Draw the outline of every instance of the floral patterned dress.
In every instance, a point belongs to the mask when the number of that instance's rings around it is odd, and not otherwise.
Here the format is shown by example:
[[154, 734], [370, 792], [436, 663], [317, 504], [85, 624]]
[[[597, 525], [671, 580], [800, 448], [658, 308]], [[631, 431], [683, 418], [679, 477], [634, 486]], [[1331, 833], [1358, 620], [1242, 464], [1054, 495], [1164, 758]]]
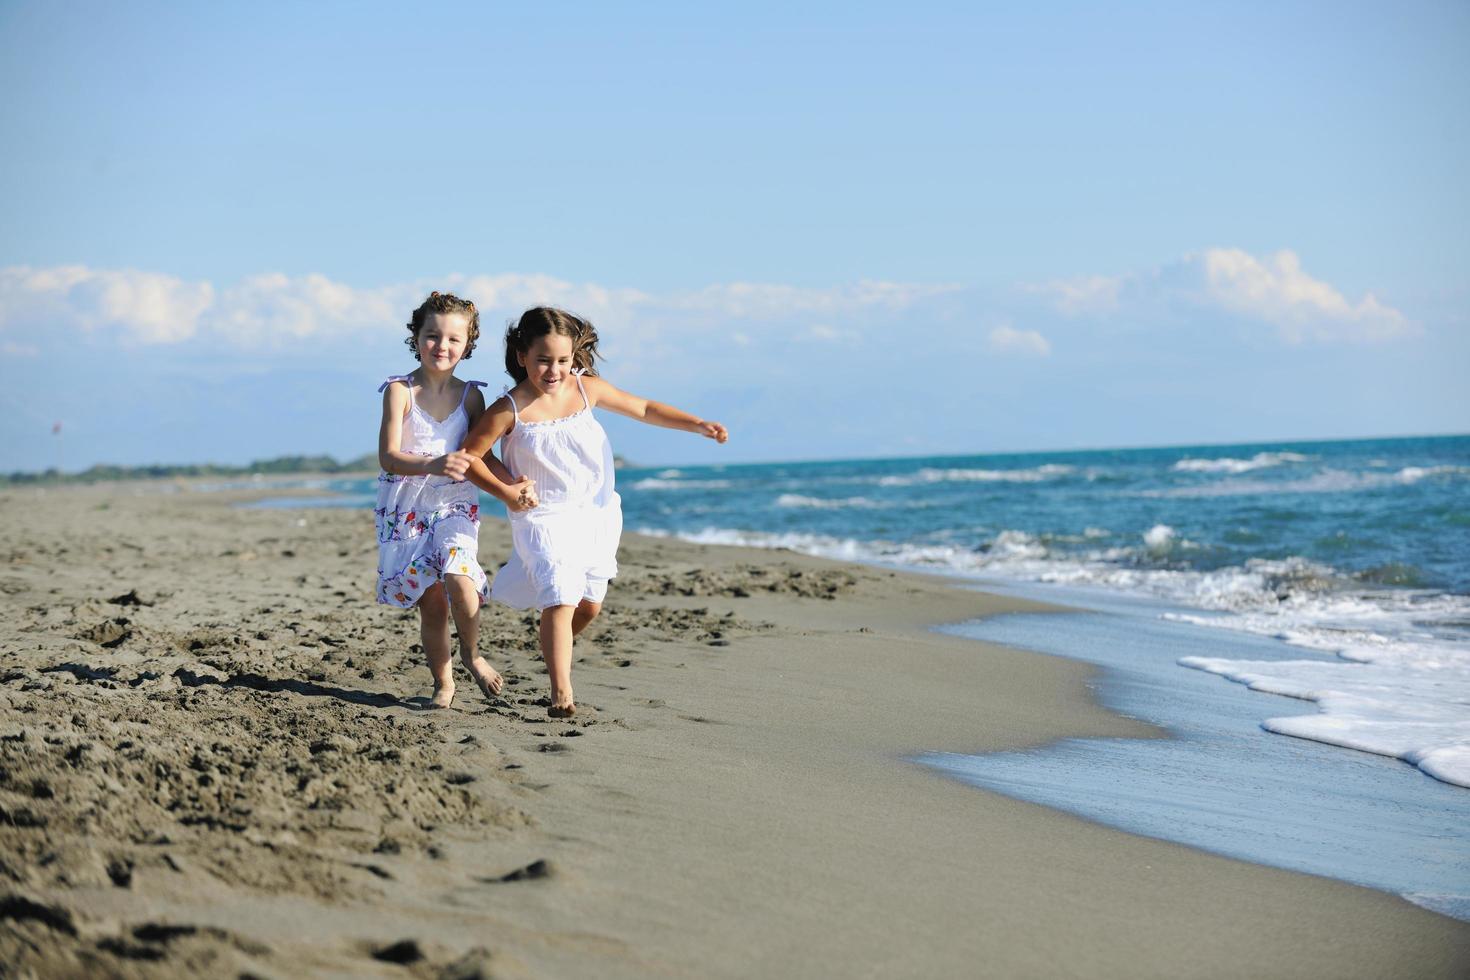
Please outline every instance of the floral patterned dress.
[[[483, 603], [488, 599], [488, 580], [477, 559], [479, 519], [478, 490], [472, 483], [455, 481], [445, 476], [404, 476], [382, 473], [379, 478], [375, 520], [379, 549], [377, 602], [406, 608], [413, 607], [425, 591], [448, 574], [461, 574], [472, 580]], [[467, 381], [459, 406], [444, 420], [436, 420], [417, 405], [413, 395], [413, 382], [409, 376], [394, 376], [384, 382], [379, 391], [394, 383], [403, 383], [409, 390], [410, 409], [404, 420], [401, 447], [402, 452], [434, 458], [460, 448], [470, 425], [464, 404], [471, 387], [484, 387], [484, 382]]]

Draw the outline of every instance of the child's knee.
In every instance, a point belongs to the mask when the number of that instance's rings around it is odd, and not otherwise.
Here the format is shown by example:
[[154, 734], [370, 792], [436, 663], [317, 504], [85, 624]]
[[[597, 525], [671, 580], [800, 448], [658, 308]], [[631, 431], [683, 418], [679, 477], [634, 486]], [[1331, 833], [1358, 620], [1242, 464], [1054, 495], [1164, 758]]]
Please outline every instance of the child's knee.
[[602, 603], [593, 601], [588, 599], [583, 599], [579, 604], [577, 608], [578, 615], [586, 622], [590, 622], [598, 616], [602, 608]]
[[448, 605], [444, 589], [438, 583], [428, 588], [421, 596], [417, 604], [421, 612], [425, 617], [446, 615], [448, 611]]
[[478, 597], [475, 585], [472, 579], [466, 575], [456, 574], [445, 574], [444, 579], [444, 590], [448, 595], [450, 604], [475, 611], [479, 608]]
[[568, 605], [552, 605], [541, 608], [541, 622], [545, 624], [564, 620], [570, 622], [577, 610], [578, 606]]

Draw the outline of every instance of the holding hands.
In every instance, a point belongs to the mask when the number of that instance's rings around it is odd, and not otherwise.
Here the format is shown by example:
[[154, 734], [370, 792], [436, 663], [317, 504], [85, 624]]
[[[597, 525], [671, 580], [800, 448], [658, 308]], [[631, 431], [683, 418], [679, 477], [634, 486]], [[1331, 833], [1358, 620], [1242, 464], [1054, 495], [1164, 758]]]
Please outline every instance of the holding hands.
[[463, 481], [471, 463], [474, 458], [471, 454], [458, 450], [436, 458], [430, 463], [429, 474], [446, 476], [457, 482]]
[[[448, 477], [456, 482], [464, 481], [475, 462], [483, 462], [482, 458], [463, 450], [458, 450], [433, 459], [428, 465], [428, 472], [433, 475], [440, 475]], [[535, 491], [535, 480], [512, 477], [505, 484], [505, 493], [496, 492], [511, 512], [522, 512], [535, 508], [540, 503]]]
[[515, 482], [509, 485], [508, 489], [512, 495], [505, 502], [508, 510], [512, 512], [523, 512], [535, 508], [539, 502], [534, 489], [534, 481], [527, 478], [521, 478]]

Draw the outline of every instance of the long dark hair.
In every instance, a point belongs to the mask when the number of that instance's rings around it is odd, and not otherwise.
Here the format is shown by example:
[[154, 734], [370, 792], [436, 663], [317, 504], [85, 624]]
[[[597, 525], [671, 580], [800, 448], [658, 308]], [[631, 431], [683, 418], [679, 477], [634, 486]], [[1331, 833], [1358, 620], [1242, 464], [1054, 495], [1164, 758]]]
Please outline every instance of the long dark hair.
[[600, 356], [597, 349], [598, 337], [596, 330], [588, 320], [554, 307], [537, 307], [527, 310], [517, 321], [510, 324], [505, 335], [505, 365], [507, 373], [519, 383], [527, 378], [527, 371], [519, 362], [517, 355], [524, 355], [537, 338], [551, 334], [561, 334], [571, 338], [573, 347], [572, 358], [573, 367], [596, 377], [595, 359]]

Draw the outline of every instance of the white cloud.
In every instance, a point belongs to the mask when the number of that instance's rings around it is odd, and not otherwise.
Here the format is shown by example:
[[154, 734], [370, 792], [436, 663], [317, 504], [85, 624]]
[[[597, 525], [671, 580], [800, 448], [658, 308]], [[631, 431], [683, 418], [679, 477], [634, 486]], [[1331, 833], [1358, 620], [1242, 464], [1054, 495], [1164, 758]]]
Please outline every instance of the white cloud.
[[39, 269], [23, 266], [0, 269], [0, 328], [69, 325], [89, 331], [115, 328], [130, 340], [143, 343], [174, 343], [192, 338], [198, 328], [201, 315], [214, 301], [214, 289], [208, 282], [189, 282], [170, 276], [133, 270], [94, 270], [80, 266]]
[[482, 313], [482, 329], [486, 329], [485, 314], [511, 316], [533, 306], [552, 305], [567, 309], [590, 319], [600, 327], [604, 325], [619, 327], [627, 324], [630, 312], [651, 299], [647, 293], [629, 288], [609, 288], [590, 283], [574, 283], [546, 275], [508, 273], [496, 275], [447, 276], [439, 286], [427, 286], [421, 291], [447, 287], [474, 301]]
[[1208, 296], [1221, 307], [1277, 325], [1283, 338], [1295, 344], [1304, 340], [1330, 341], [1335, 340], [1382, 341], [1413, 335], [1419, 331], [1401, 312], [1379, 302], [1371, 292], [1354, 304], [1328, 283], [1310, 277], [1302, 270], [1299, 257], [1288, 249], [1260, 259], [1238, 249], [1216, 248], [1186, 257], [1186, 261], [1200, 266]]
[[[753, 346], [795, 336], [817, 341], [858, 338], [892, 323], [892, 315], [959, 290], [956, 285], [865, 281], [822, 288], [773, 283], [732, 282], [661, 294], [523, 273], [462, 275], [360, 288], [317, 275], [261, 274], [218, 289], [213, 283], [136, 270], [19, 266], [0, 269], [0, 332], [8, 333], [6, 352], [18, 357], [38, 341], [16, 333], [68, 327], [148, 345], [208, 340], [238, 349], [267, 349], [306, 337], [344, 338], [399, 328], [430, 289], [451, 289], [478, 302], [487, 337], [498, 335], [498, 320], [512, 317], [528, 306], [555, 303], [588, 316], [624, 349], [646, 360], [695, 338]], [[1286, 249], [1261, 258], [1235, 248], [1210, 248], [1157, 268], [1123, 276], [1091, 276], [1020, 287], [1049, 298], [1055, 308], [1070, 315], [1122, 316], [1144, 325], [1153, 317], [1198, 319], [1202, 310], [1269, 325], [1286, 342], [1384, 342], [1421, 332], [1405, 315], [1368, 292], [1354, 302], [1331, 284], [1308, 275], [1296, 254]], [[991, 350], [1047, 356], [1051, 343], [1037, 331], [1020, 331], [1005, 323], [987, 335]]]
[[829, 342], [839, 340], [842, 333], [830, 325], [821, 323], [811, 325], [806, 334], [810, 339]]
[[1119, 293], [1124, 283], [1124, 278], [1097, 275], [1066, 280], [1054, 280], [1041, 284], [1023, 284], [1022, 291], [1050, 296], [1059, 311], [1069, 314], [1078, 314], [1110, 312], [1118, 308]]
[[1008, 324], [1003, 324], [989, 331], [988, 340], [990, 348], [995, 352], [1024, 354], [1045, 357], [1051, 353], [1051, 344], [1043, 335], [1033, 330], [1018, 330]]
[[1380, 342], [1420, 335], [1421, 329], [1398, 310], [1381, 302], [1370, 292], [1354, 303], [1335, 287], [1306, 273], [1296, 252], [1284, 249], [1261, 258], [1237, 248], [1211, 248], [1185, 255], [1179, 261], [1145, 271], [1117, 277], [1092, 276], [1021, 286], [1022, 291], [1046, 295], [1058, 311], [1071, 315], [1115, 313], [1138, 316], [1167, 308], [1220, 311], [1273, 326], [1281, 339], [1289, 343], [1316, 342]]
[[[498, 330], [497, 317], [510, 318], [531, 305], [555, 304], [587, 316], [602, 328], [611, 328], [630, 347], [664, 336], [681, 337], [692, 331], [730, 336], [731, 321], [743, 322], [736, 343], [752, 343], [758, 327], [788, 324], [793, 317], [855, 315], [867, 311], [886, 314], [953, 290], [955, 286], [866, 281], [823, 289], [774, 284], [730, 283], [659, 295], [633, 289], [571, 282], [540, 274], [452, 275], [431, 280], [360, 289], [319, 275], [292, 276], [276, 273], [256, 275], [220, 289], [205, 281], [190, 282], [158, 274], [131, 270], [97, 270], [76, 266], [45, 269], [18, 267], [0, 269], [0, 330], [64, 324], [85, 329], [114, 328], [133, 341], [168, 344], [204, 336], [240, 348], [257, 349], [312, 336], [342, 337], [406, 324], [410, 311], [433, 289], [450, 290], [474, 300], [482, 311], [482, 330], [492, 337]], [[833, 340], [839, 332], [821, 321], [807, 330], [812, 339]]]
[[926, 299], [961, 289], [957, 284], [918, 284], [863, 280], [853, 284], [828, 288], [811, 288], [779, 284], [739, 282], [713, 285], [697, 291], [673, 294], [660, 302], [671, 309], [718, 315], [728, 318], [762, 320], [776, 319], [792, 315], [833, 314], [869, 309], [899, 310]]
[[281, 341], [316, 336], [340, 336], [386, 324], [407, 322], [408, 312], [418, 300], [415, 291], [402, 287], [357, 289], [316, 274], [293, 278], [278, 273], [251, 277], [221, 291], [219, 302], [205, 315], [206, 326], [236, 344], [249, 347], [268, 346]]

